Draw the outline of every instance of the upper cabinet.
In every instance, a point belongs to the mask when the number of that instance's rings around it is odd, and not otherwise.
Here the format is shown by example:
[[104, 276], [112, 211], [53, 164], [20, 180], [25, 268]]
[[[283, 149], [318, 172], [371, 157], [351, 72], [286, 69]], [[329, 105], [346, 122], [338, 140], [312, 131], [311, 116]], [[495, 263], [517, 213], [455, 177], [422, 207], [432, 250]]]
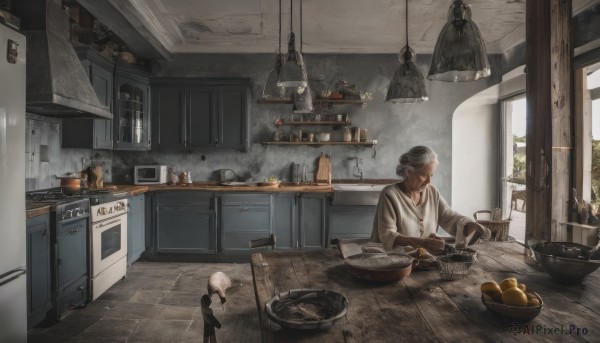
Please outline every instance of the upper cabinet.
[[148, 112], [149, 104], [149, 86], [147, 74], [136, 69], [125, 65], [117, 64], [115, 68], [115, 83], [116, 105], [114, 106], [113, 129], [115, 134], [114, 147], [115, 150], [148, 150], [150, 145], [150, 137], [149, 133], [150, 127], [150, 117]]
[[79, 48], [77, 51], [81, 61], [87, 71], [96, 94], [102, 104], [110, 108], [113, 115], [113, 120], [95, 119], [64, 119], [62, 125], [62, 148], [68, 148], [131, 150], [148, 150], [150, 144], [149, 137], [150, 124], [149, 107], [149, 79], [147, 73], [131, 66], [115, 63], [89, 48]]
[[[113, 148], [113, 141], [112, 120], [106, 119], [63, 119], [62, 124], [62, 148], [108, 149], [109, 150]], [[114, 78], [113, 76], [114, 64], [94, 50], [87, 48], [78, 48], [77, 53], [89, 76], [93, 88], [98, 98], [102, 105], [107, 106], [113, 112]]]
[[152, 91], [152, 149], [158, 150], [179, 149], [228, 150], [248, 151], [250, 146], [249, 141], [249, 115], [250, 111], [249, 100], [249, 79], [220, 79], [190, 78], [170, 79], [153, 79], [151, 83]]

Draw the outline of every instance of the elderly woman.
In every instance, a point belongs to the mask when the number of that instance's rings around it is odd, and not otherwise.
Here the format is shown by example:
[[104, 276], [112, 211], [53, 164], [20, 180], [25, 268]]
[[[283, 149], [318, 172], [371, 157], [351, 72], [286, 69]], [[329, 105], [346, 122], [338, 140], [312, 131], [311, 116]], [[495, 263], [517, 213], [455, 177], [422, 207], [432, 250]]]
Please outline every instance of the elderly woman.
[[401, 178], [400, 182], [385, 187], [380, 194], [373, 225], [372, 242], [382, 242], [385, 250], [390, 250], [397, 246], [403, 246], [422, 247], [433, 252], [441, 252], [444, 247], [445, 241], [435, 235], [439, 225], [449, 233], [457, 237], [457, 243], [465, 237], [473, 236], [469, 241], [474, 242], [480, 237], [489, 235], [489, 230], [478, 224], [473, 220], [454, 212], [431, 183], [431, 178], [434, 174], [438, 164], [437, 154], [430, 148], [423, 146], [415, 146], [401, 156], [396, 171]]

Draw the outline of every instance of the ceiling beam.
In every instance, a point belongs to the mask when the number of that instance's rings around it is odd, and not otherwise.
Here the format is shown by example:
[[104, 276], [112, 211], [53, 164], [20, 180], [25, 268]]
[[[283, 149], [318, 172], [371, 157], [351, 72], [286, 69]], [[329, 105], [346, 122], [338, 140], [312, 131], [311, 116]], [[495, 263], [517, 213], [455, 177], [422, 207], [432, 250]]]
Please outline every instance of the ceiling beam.
[[132, 51], [140, 57], [157, 59], [160, 58], [171, 59], [172, 55], [162, 42], [158, 40], [152, 32], [144, 25], [143, 21], [139, 18], [137, 9], [128, 1], [119, 1], [115, 2], [111, 0], [97, 1], [99, 0], [78, 0], [78, 2], [96, 18], [105, 25], [121, 39], [125, 42]]

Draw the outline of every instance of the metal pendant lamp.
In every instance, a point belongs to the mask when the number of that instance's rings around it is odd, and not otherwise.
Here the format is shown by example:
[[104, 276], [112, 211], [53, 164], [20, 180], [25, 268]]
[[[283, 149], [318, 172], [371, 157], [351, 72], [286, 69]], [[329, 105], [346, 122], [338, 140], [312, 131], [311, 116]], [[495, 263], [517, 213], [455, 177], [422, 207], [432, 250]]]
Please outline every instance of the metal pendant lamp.
[[268, 74], [262, 94], [262, 98], [283, 98], [285, 95], [285, 88], [278, 85], [279, 76], [282, 65], [283, 55], [281, 52], [281, 0], [279, 0], [279, 32], [278, 49], [276, 53], [274, 66], [273, 67]]
[[281, 87], [292, 88], [303, 88], [307, 87], [308, 83], [307, 73], [306, 70], [302, 55], [300, 52], [295, 50], [295, 36], [292, 25], [293, 21], [293, 0], [290, 0], [290, 32], [288, 38], [288, 51], [285, 62], [281, 68], [277, 85]]
[[[311, 90], [310, 85], [307, 80], [307, 84], [305, 88], [298, 88], [294, 93], [294, 102], [293, 111], [296, 113], [312, 113], [314, 109], [313, 107], [312, 94]], [[302, 30], [303, 26], [302, 8], [303, 0], [300, 0], [300, 32], [301, 36], [300, 45], [300, 52], [302, 52], [302, 44], [303, 32]]]
[[399, 54], [400, 63], [395, 72], [394, 76], [389, 85], [386, 100], [395, 103], [417, 103], [429, 100], [427, 93], [424, 77], [420, 69], [416, 64], [416, 56], [414, 50], [409, 47], [408, 34], [408, 0], [406, 0], [406, 6], [405, 10], [406, 18], [406, 44]]
[[480, 32], [477, 26], [471, 19], [471, 8], [462, 0], [454, 0], [449, 9], [447, 22], [443, 28], [438, 38], [433, 54], [428, 76], [428, 79], [455, 82], [477, 80], [489, 76], [491, 72], [487, 56], [485, 45]]

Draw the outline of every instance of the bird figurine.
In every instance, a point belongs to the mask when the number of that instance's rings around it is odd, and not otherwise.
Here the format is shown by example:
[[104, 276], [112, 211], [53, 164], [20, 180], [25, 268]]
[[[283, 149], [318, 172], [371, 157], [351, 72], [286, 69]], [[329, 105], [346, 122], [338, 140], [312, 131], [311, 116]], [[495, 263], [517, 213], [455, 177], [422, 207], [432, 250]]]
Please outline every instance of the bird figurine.
[[232, 285], [231, 279], [224, 273], [219, 271], [214, 273], [210, 275], [207, 285], [208, 295], [211, 296], [216, 293], [218, 294], [222, 304], [226, 303], [225, 290]]

